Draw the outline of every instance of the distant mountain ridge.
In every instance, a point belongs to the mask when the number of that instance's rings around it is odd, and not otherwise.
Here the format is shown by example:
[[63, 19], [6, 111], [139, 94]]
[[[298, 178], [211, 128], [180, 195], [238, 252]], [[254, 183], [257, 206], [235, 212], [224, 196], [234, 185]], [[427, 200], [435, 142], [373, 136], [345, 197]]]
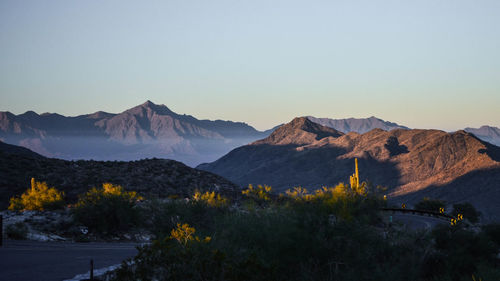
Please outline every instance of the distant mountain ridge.
[[368, 118], [356, 118], [338, 119], [322, 118], [318, 118], [311, 116], [306, 116], [309, 120], [327, 127], [333, 128], [344, 133], [354, 132], [361, 133], [365, 133], [377, 128], [382, 130], [389, 131], [395, 129], [410, 129], [407, 127], [403, 126], [377, 118], [373, 116]]
[[258, 131], [245, 123], [219, 120], [199, 120], [189, 115], [181, 115], [172, 111], [166, 106], [147, 102], [118, 114], [100, 112], [72, 117], [68, 117], [53, 113], [38, 114], [32, 111], [17, 115], [7, 112], [0, 112], [0, 139], [6, 142], [26, 147], [46, 156], [67, 159], [126, 160], [134, 160], [153, 157], [174, 159], [192, 165], [214, 160], [236, 147], [252, 142], [268, 135], [268, 133]]
[[466, 131], [475, 135], [483, 140], [489, 142], [498, 146], [500, 146], [500, 128], [489, 126], [482, 126], [479, 128], [472, 128], [468, 127], [464, 129]]
[[295, 119], [279, 128], [266, 138], [235, 149], [215, 162], [201, 165], [197, 168], [215, 173], [243, 186], [250, 184], [269, 184], [278, 192], [297, 186], [313, 189], [345, 182], [353, 171], [353, 159], [358, 157], [362, 180], [368, 180], [374, 184], [389, 187], [387, 193], [395, 202], [413, 204], [425, 196], [442, 199], [452, 203], [470, 201], [483, 211], [487, 220], [500, 220], [500, 148], [479, 139], [475, 136], [462, 130], [452, 133], [436, 130], [396, 129], [389, 131], [375, 129], [363, 134], [352, 132], [344, 134], [325, 126], [314, 123], [307, 118], [301, 117]]

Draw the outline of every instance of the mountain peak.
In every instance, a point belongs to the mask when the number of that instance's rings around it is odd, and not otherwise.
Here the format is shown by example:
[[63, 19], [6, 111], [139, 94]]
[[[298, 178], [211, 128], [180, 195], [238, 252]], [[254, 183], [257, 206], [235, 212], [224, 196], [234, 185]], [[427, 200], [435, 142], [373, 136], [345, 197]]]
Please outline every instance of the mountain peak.
[[327, 137], [339, 137], [344, 134], [336, 130], [313, 122], [306, 117], [296, 117], [290, 122], [276, 129], [271, 135], [264, 139], [253, 143], [254, 144], [291, 145], [300, 145], [309, 144], [317, 140]]
[[148, 100], [142, 104], [141, 105], [141, 106], [146, 107], [153, 107], [157, 105], [155, 104], [149, 100]]
[[141, 104], [130, 109], [126, 110], [126, 112], [136, 115], [139, 114], [139, 115], [144, 114], [144, 110], [155, 113], [159, 115], [176, 115], [175, 113], [171, 111], [168, 107], [162, 104], [160, 105], [154, 103], [149, 100], [147, 100], [147, 101], [142, 104]]

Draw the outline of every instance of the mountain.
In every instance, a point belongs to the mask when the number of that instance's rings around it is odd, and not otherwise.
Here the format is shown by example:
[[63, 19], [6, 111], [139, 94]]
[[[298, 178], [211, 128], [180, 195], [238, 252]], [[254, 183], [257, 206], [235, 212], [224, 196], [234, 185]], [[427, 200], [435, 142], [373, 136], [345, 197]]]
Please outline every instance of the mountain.
[[100, 186], [106, 182], [122, 185], [125, 189], [137, 191], [144, 195], [151, 195], [160, 197], [166, 197], [170, 195], [190, 196], [195, 189], [204, 190], [216, 190], [221, 193], [228, 194], [239, 194], [239, 189], [236, 185], [221, 177], [211, 173], [191, 168], [177, 161], [161, 159], [152, 159], [126, 162], [118, 161], [69, 161], [44, 157], [25, 148], [0, 142], [0, 209], [6, 208], [11, 197], [23, 193], [30, 185], [30, 180], [33, 176], [39, 181], [46, 181], [49, 185], [65, 192], [67, 199], [71, 202], [76, 201], [78, 195], [84, 193], [93, 186]]
[[189, 115], [181, 115], [174, 112], [164, 105], [158, 105], [149, 101], [118, 114], [107, 113], [101, 111], [91, 114], [69, 117], [51, 113], [38, 114], [32, 111], [17, 115], [7, 112], [0, 112], [0, 140], [12, 144], [24, 146], [45, 156], [66, 159], [127, 160], [134, 160], [153, 157], [174, 159], [192, 165], [215, 160], [234, 148], [264, 137], [270, 133], [260, 132], [245, 123], [219, 120], [199, 120]]
[[483, 140], [491, 143], [495, 145], [500, 146], [500, 128], [488, 126], [482, 126], [479, 128], [465, 128], [464, 130], [475, 135], [479, 138]]
[[311, 116], [306, 116], [309, 120], [327, 127], [333, 128], [337, 130], [345, 133], [354, 132], [361, 133], [365, 133], [377, 128], [382, 129], [388, 131], [395, 129], [409, 129], [409, 128], [390, 122], [374, 117], [364, 118], [356, 119], [358, 118], [338, 119], [322, 118], [318, 118]]
[[314, 123], [307, 118], [302, 117], [282, 126], [266, 138], [235, 149], [215, 162], [198, 166], [198, 168], [218, 174], [242, 186], [250, 184], [269, 184], [278, 192], [297, 186], [313, 189], [348, 181], [348, 177], [353, 173], [353, 159], [358, 157], [361, 179], [376, 184], [388, 187], [387, 193], [393, 202], [414, 204], [425, 196], [443, 199], [451, 203], [469, 201], [483, 211], [486, 220], [500, 220], [500, 148], [483, 141], [471, 134], [464, 131], [449, 133], [436, 130], [420, 130], [396, 129], [389, 131], [375, 129], [363, 134], [352, 132], [344, 134], [330, 128]]

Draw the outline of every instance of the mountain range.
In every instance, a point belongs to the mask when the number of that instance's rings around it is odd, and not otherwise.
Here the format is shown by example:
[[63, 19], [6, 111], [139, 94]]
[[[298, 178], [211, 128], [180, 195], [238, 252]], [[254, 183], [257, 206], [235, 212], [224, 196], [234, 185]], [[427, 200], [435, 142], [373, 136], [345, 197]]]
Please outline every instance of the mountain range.
[[312, 122], [308, 117], [297, 118], [275, 130], [269, 137], [235, 149], [215, 162], [199, 165], [198, 168], [220, 175], [242, 186], [250, 184], [267, 184], [272, 186], [275, 191], [281, 192], [289, 188], [300, 186], [312, 189], [334, 185], [340, 182], [347, 182], [349, 175], [353, 173], [354, 158], [358, 158], [362, 180], [387, 187], [387, 194], [393, 202], [400, 203], [414, 204], [425, 196], [442, 199], [450, 203], [469, 201], [483, 212], [485, 220], [498, 220], [500, 216], [500, 205], [497, 200], [500, 196], [500, 148], [482, 140], [463, 130], [451, 133], [437, 130], [395, 129], [388, 131], [374, 129], [363, 134], [352, 132], [346, 134], [337, 130]]
[[475, 135], [479, 138], [485, 141], [489, 142], [498, 146], [500, 146], [500, 128], [489, 126], [482, 126], [479, 128], [470, 128], [468, 127], [464, 129], [466, 131], [471, 133]]
[[[38, 114], [32, 111], [17, 115], [7, 112], [0, 112], [0, 141], [28, 148], [44, 156], [69, 160], [83, 159], [106, 160], [135, 160], [154, 157], [173, 159], [194, 167], [201, 163], [214, 161], [235, 148], [269, 136], [278, 126], [262, 132], [242, 122], [215, 120], [200, 120], [190, 115], [181, 115], [172, 111], [166, 106], [147, 101], [142, 104], [117, 114], [100, 111], [91, 114], [69, 117], [54, 113]], [[405, 127], [373, 117], [362, 119], [339, 119], [317, 118], [310, 116], [309, 119], [344, 132], [356, 131], [361, 133], [377, 127], [387, 130]]]
[[53, 113], [38, 114], [32, 111], [17, 115], [7, 112], [0, 112], [0, 140], [12, 144], [24, 146], [45, 156], [66, 159], [125, 160], [134, 160], [153, 157], [174, 159], [192, 165], [215, 160], [232, 149], [268, 135], [270, 132], [261, 132], [244, 123], [218, 120], [199, 120], [189, 115], [181, 115], [174, 112], [164, 105], [158, 105], [149, 101], [118, 114], [107, 113], [101, 111], [91, 114], [69, 117]]
[[30, 178], [34, 177], [38, 181], [45, 181], [49, 186], [53, 186], [60, 190], [65, 192], [67, 201], [71, 203], [76, 201], [79, 195], [84, 193], [92, 187], [99, 187], [104, 183], [108, 182], [121, 185], [128, 190], [138, 191], [140, 194], [163, 198], [173, 195], [183, 197], [192, 195], [195, 190], [215, 190], [220, 193], [232, 196], [239, 193], [239, 187], [226, 179], [208, 172], [194, 169], [174, 160], [158, 159], [150, 159], [135, 161], [87, 161], [81, 160], [75, 161], [47, 158], [28, 149], [0, 142], [0, 210], [8, 206], [9, 198], [20, 194], [30, 187]]
[[383, 130], [388, 131], [395, 129], [410, 129], [407, 127], [403, 126], [377, 118], [373, 116], [368, 118], [356, 118], [338, 119], [322, 118], [318, 118], [311, 116], [306, 116], [309, 120], [327, 127], [333, 128], [344, 133], [354, 132], [361, 133], [365, 133], [374, 129], [378, 128]]

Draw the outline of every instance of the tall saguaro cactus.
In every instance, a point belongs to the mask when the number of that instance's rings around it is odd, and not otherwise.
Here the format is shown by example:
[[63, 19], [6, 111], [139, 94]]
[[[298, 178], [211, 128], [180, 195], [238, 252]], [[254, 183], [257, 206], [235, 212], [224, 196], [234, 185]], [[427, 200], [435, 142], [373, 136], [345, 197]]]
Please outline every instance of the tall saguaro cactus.
[[350, 182], [351, 188], [357, 190], [355, 189], [359, 188], [359, 178], [358, 161], [356, 157], [355, 159], [355, 173], [351, 176], [350, 177]]

